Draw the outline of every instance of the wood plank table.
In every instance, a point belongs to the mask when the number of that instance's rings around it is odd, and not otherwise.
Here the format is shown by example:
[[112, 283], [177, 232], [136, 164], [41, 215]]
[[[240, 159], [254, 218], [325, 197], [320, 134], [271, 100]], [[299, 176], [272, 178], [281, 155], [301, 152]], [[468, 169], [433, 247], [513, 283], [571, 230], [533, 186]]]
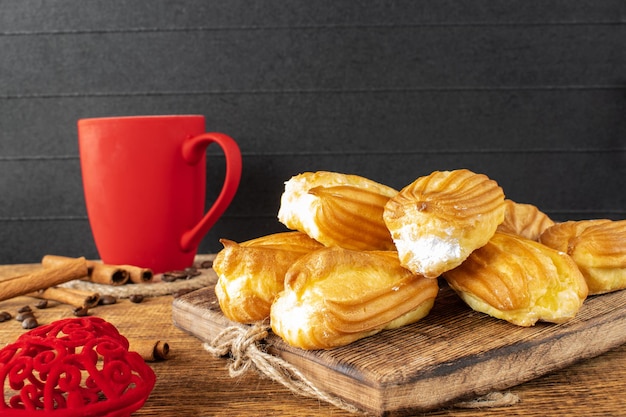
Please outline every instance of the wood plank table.
[[[133, 415], [139, 416], [237, 416], [246, 415], [307, 416], [349, 416], [353, 414], [317, 400], [294, 395], [287, 388], [252, 371], [233, 379], [227, 372], [227, 359], [215, 358], [205, 351], [197, 338], [178, 328], [172, 322], [172, 295], [147, 298], [141, 303], [135, 304], [126, 299], [119, 300], [117, 304], [97, 307], [91, 310], [92, 315], [101, 317], [113, 324], [127, 338], [166, 341], [171, 348], [168, 360], [150, 363], [157, 376], [157, 383], [145, 406]], [[509, 390], [520, 398], [520, 402], [508, 407], [472, 409], [448, 408], [417, 415], [424, 416], [563, 416], [626, 416], [626, 344], [594, 358], [582, 361], [566, 368], [515, 387]], [[48, 309], [35, 311], [41, 325], [59, 319], [73, 316], [68, 306], [52, 304]], [[13, 341], [25, 332], [16, 320], [0, 323], [0, 348]], [[13, 313], [23, 305], [34, 305], [33, 298], [18, 297], [0, 302], [0, 311], [5, 310]], [[0, 265], [0, 279], [28, 272], [39, 265]]]

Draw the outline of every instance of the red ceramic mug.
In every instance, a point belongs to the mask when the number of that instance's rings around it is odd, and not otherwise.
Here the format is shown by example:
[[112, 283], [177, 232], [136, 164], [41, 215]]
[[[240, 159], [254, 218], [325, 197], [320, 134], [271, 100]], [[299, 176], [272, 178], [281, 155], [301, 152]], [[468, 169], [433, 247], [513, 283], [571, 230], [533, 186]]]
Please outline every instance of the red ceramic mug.
[[[234, 198], [240, 181], [242, 165], [239, 147], [231, 137], [221, 133], [206, 133], [204, 116], [198, 115], [170, 115], [166, 116], [131, 116], [82, 119], [78, 121], [78, 142], [86, 208], [95, 243], [102, 261], [109, 264], [128, 264], [152, 269], [156, 273], [182, 269], [192, 265], [201, 240], [224, 212]], [[205, 213], [206, 175], [206, 148], [214, 143], [222, 148], [226, 161], [226, 172], [221, 191], [213, 205]]]

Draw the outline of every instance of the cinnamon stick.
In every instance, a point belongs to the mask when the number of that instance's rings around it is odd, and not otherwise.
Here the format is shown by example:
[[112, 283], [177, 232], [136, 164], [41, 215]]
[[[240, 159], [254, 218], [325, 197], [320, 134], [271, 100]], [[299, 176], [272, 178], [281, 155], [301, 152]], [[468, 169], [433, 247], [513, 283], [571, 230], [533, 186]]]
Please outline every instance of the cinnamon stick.
[[[84, 278], [92, 282], [111, 285], [124, 285], [130, 278], [129, 272], [116, 265], [110, 265], [98, 262], [87, 260], [88, 272]], [[45, 267], [53, 266], [73, 258], [57, 255], [45, 255], [42, 259], [42, 265]]]
[[139, 267], [131, 265], [122, 265], [118, 266], [129, 273], [129, 278], [130, 282], [138, 284], [144, 283], [148, 283], [152, 282], [154, 275], [151, 269]]
[[[147, 283], [152, 282], [154, 275], [152, 269], [129, 265], [112, 265], [88, 260], [89, 270], [89, 277], [90, 281], [100, 283], [114, 285], [120, 285], [130, 281], [134, 283]], [[60, 261], [68, 259], [68, 257], [53, 255], [45, 255], [42, 260], [42, 264], [47, 265], [52, 265]]]
[[169, 343], [158, 340], [129, 339], [129, 350], [139, 353], [144, 360], [149, 362], [166, 359], [169, 354]]
[[83, 290], [58, 287], [50, 287], [27, 295], [37, 298], [55, 301], [72, 306], [88, 309], [97, 306], [100, 298], [100, 294], [96, 292], [83, 291]]
[[130, 274], [117, 266], [95, 262], [91, 262], [90, 265], [89, 281], [100, 284], [117, 285], [122, 285], [127, 283], [130, 278]]
[[54, 286], [73, 280], [85, 277], [88, 273], [88, 269], [87, 262], [84, 257], [79, 258], [71, 258], [58, 263], [56, 265], [39, 269], [31, 273], [14, 277], [1, 281], [0, 290], [0, 301], [5, 300]]

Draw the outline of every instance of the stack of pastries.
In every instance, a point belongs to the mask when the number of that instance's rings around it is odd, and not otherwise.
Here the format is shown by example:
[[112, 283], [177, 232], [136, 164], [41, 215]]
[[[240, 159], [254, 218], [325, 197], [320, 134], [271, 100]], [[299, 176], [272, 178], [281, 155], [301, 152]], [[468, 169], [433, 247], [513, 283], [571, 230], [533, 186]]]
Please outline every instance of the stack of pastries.
[[520, 326], [532, 326], [538, 321], [561, 323], [574, 317], [589, 294], [598, 294], [626, 288], [626, 221], [600, 221], [556, 223], [534, 206], [506, 199], [503, 190], [494, 180], [466, 169], [449, 171], [437, 171], [419, 178], [399, 191], [361, 176], [324, 171], [301, 173], [286, 182], [277, 219], [291, 231], [264, 236], [241, 244], [222, 238], [224, 249], [218, 253], [213, 265], [217, 275], [216, 294], [224, 315], [233, 321], [251, 323], [269, 320], [272, 330], [292, 346], [307, 349], [329, 349], [345, 345], [385, 330], [414, 323], [428, 315], [436, 300], [441, 277], [472, 309]]

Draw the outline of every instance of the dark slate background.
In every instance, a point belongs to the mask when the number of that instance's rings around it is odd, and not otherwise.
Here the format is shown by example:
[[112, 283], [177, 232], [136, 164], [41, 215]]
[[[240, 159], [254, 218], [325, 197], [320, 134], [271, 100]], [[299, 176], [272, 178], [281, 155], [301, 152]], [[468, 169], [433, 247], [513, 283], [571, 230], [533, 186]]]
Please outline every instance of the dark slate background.
[[[76, 137], [77, 118], [120, 115], [197, 113], [206, 115], [209, 130], [227, 132], [239, 142], [244, 158], [242, 185], [232, 205], [202, 243], [201, 252], [220, 250], [219, 237], [242, 240], [284, 230], [276, 218], [284, 181], [303, 171], [328, 170], [359, 174], [399, 189], [431, 171], [466, 168], [486, 174], [500, 183], [509, 199], [537, 205], [556, 220], [626, 217], [626, 2], [619, 0], [406, 0], [402, 1], [306, 0], [275, 1], [137, 0], [0, 0], [0, 263], [38, 262], [44, 254], [97, 257], [84, 206]], [[210, 185], [220, 184], [224, 168], [220, 151], [211, 149], [208, 156]]]

